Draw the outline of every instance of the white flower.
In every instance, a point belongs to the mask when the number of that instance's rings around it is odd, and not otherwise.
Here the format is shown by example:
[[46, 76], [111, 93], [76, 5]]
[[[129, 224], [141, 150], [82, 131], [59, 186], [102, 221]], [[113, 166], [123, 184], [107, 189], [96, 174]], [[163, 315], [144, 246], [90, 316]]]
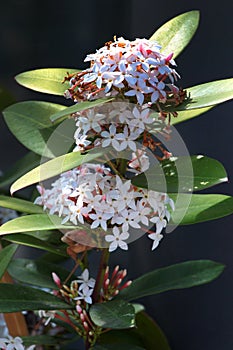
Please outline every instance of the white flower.
[[78, 296], [73, 299], [76, 300], [84, 300], [86, 303], [91, 304], [92, 304], [92, 300], [91, 296], [93, 292], [93, 289], [91, 289], [87, 286], [85, 286], [80, 290], [78, 292]]
[[117, 141], [118, 139], [121, 143], [120, 144], [120, 149], [121, 151], [127, 148], [128, 147], [135, 152], [136, 150], [136, 143], [132, 140], [136, 140], [139, 136], [141, 132], [142, 131], [137, 131], [139, 130], [132, 132], [130, 131], [127, 125], [125, 125], [122, 133], [117, 134]]
[[120, 145], [118, 141], [116, 139], [116, 126], [113, 124], [111, 124], [109, 128], [109, 132], [107, 131], [105, 131], [101, 132], [101, 136], [105, 139], [102, 142], [102, 146], [105, 147], [109, 146], [110, 144], [118, 151], [120, 151]]
[[128, 250], [128, 246], [126, 242], [124, 241], [127, 240], [129, 237], [129, 233], [123, 230], [121, 234], [120, 231], [120, 229], [116, 226], [114, 226], [113, 229], [113, 234], [111, 235], [106, 235], [105, 238], [106, 242], [108, 242], [110, 243], [109, 248], [109, 252], [115, 251], [118, 247], [124, 250]]
[[163, 237], [164, 236], [160, 234], [156, 232], [156, 233], [149, 234], [148, 237], [153, 240], [152, 250], [154, 250], [158, 246], [160, 241]]
[[51, 320], [55, 318], [56, 311], [54, 310], [44, 311], [46, 310], [39, 310], [39, 317], [47, 319], [46, 320], [44, 324], [46, 326], [48, 325]]
[[116, 224], [122, 225], [122, 229], [125, 231], [128, 231], [129, 227], [130, 226], [136, 228], [140, 228], [140, 226], [138, 223], [139, 219], [138, 217], [139, 213], [136, 211], [135, 211], [124, 209], [119, 214], [114, 216], [111, 222], [113, 224], [117, 223]]
[[35, 345], [33, 345], [26, 349], [23, 344], [23, 340], [19, 337], [17, 337], [13, 338], [12, 336], [8, 336], [8, 338], [0, 338], [0, 348], [4, 350], [33, 350], [35, 347]]
[[91, 225], [91, 228], [98, 228], [96, 227], [101, 226], [103, 230], [107, 231], [107, 220], [109, 220], [112, 216], [112, 214], [110, 213], [105, 213], [97, 210], [96, 213], [97, 214], [90, 214], [89, 216], [93, 221]]
[[89, 270], [86, 268], [82, 273], [79, 277], [78, 275], [77, 282], [80, 283], [81, 283], [79, 287], [79, 289], [80, 291], [86, 287], [93, 289], [95, 285], [95, 279], [93, 278], [89, 278]]
[[167, 224], [167, 221], [164, 219], [165, 213], [162, 213], [158, 216], [153, 217], [149, 220], [152, 222], [156, 224], [156, 233], [160, 234], [164, 227], [165, 228]]

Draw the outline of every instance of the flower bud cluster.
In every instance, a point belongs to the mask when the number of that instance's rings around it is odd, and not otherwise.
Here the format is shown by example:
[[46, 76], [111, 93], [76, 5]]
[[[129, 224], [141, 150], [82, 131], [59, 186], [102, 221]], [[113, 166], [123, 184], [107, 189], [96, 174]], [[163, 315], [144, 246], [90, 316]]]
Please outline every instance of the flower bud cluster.
[[109, 266], [107, 266], [104, 276], [102, 291], [102, 298], [104, 301], [111, 300], [114, 296], [118, 295], [120, 291], [129, 286], [132, 282], [132, 281], [123, 282], [127, 274], [127, 270], [126, 269], [122, 270], [119, 270], [119, 266], [116, 266], [113, 271], [111, 276], [110, 277], [109, 270]]

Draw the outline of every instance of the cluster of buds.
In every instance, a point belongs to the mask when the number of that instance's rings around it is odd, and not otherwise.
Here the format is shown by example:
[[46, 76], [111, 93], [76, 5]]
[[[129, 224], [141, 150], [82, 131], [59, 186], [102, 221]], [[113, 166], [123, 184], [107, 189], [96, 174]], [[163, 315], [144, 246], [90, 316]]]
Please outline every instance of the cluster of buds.
[[67, 77], [65, 79], [70, 81], [71, 87], [65, 92], [65, 96], [72, 99], [76, 102], [94, 99], [107, 96], [115, 96], [117, 95], [129, 98], [140, 105], [144, 103], [156, 104], [169, 102], [176, 105], [182, 102], [183, 98], [183, 92], [173, 83], [180, 77], [173, 67], [176, 65], [172, 57], [172, 53], [166, 56], [160, 52], [161, 48], [157, 42], [145, 39], [138, 39], [131, 41], [125, 39], [121, 38], [114, 38], [114, 41], [106, 43], [103, 47], [96, 51], [96, 53], [87, 55], [85, 62], [90, 62], [90, 68]]
[[34, 203], [43, 205], [44, 209], [48, 209], [50, 214], [56, 213], [63, 218], [63, 224], [71, 221], [74, 225], [83, 224], [87, 224], [92, 229], [100, 228], [109, 247], [110, 252], [115, 251], [118, 247], [124, 250], [128, 249], [128, 241], [134, 240], [135, 231], [143, 229], [146, 233], [150, 227], [156, 225], [155, 235], [150, 234], [147, 236], [154, 241], [152, 248], [153, 250], [162, 237], [161, 232], [169, 220], [170, 214], [167, 208], [168, 204], [173, 209], [173, 201], [169, 198], [167, 194], [145, 189], [139, 188], [133, 185], [130, 180], [125, 181], [117, 175], [113, 175], [108, 168], [99, 164], [83, 164], [77, 168], [62, 174], [52, 185], [51, 189], [45, 189], [41, 186], [38, 187], [40, 195]]
[[113, 271], [111, 276], [109, 276], [109, 267], [108, 265], [105, 271], [102, 289], [102, 299], [105, 301], [110, 300], [114, 297], [119, 294], [119, 292], [130, 285], [131, 285], [132, 281], [123, 282], [127, 274], [127, 270], [126, 269], [122, 270], [119, 270], [119, 266], [116, 266]]

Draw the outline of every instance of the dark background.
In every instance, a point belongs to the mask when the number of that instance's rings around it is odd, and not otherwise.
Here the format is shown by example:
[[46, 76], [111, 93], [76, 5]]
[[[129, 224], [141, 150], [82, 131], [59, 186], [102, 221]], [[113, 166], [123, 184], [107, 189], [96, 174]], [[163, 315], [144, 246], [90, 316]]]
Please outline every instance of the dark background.
[[[174, 16], [192, 9], [198, 9], [202, 12], [199, 30], [190, 44], [176, 61], [181, 74], [183, 87], [195, 85], [204, 82], [231, 77], [233, 47], [232, 42], [233, 27], [232, 22], [233, 3], [229, 0], [215, 1], [180, 1], [168, 0], [158, 1], [152, 0], [136, 1], [64, 1], [8, 0], [0, 4], [0, 42], [1, 46], [0, 65], [0, 84], [9, 90], [17, 101], [32, 99], [47, 99], [56, 102], [56, 98], [52, 98], [34, 93], [16, 84], [13, 77], [20, 72], [32, 69], [46, 67], [67, 67], [84, 68], [83, 60], [86, 54], [94, 51], [115, 35], [131, 39], [138, 37], [148, 37], [162, 24]], [[150, 252], [151, 242], [142, 238], [132, 244], [128, 253], [113, 253], [112, 260], [128, 268], [130, 277], [135, 277], [154, 268], [192, 259], [210, 259], [225, 263], [226, 269], [222, 276], [210, 284], [180, 291], [174, 291], [146, 299], [146, 309], [158, 322], [168, 337], [172, 350], [233, 350], [233, 317], [232, 246], [233, 240], [232, 233], [233, 216], [211, 222], [178, 228], [164, 238], [159, 248], [155, 252]], [[233, 135], [232, 103], [227, 103], [194, 120], [179, 125], [178, 130], [182, 136], [191, 154], [204, 154], [219, 160], [224, 164], [229, 175], [229, 182], [211, 190], [217, 193], [225, 193], [233, 195], [232, 139]], [[0, 119], [1, 134], [0, 139], [1, 162], [0, 169], [5, 170], [20, 156], [26, 151], [10, 134]]]

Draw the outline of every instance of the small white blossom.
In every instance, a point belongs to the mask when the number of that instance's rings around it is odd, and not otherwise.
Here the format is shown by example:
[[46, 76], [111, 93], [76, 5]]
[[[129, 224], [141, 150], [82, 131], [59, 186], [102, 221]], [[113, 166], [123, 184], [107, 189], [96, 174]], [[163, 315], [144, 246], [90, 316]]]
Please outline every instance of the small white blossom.
[[78, 296], [73, 299], [76, 300], [84, 300], [86, 303], [91, 304], [92, 304], [92, 300], [91, 296], [93, 293], [93, 289], [91, 289], [87, 286], [85, 286], [80, 290], [78, 292]]
[[95, 285], [95, 280], [94, 278], [90, 278], [89, 276], [89, 272], [87, 268], [86, 268], [80, 276], [78, 276], [77, 281], [80, 285], [79, 286], [79, 290], [81, 290], [85, 288], [86, 287], [93, 289]]
[[153, 240], [152, 250], [156, 249], [158, 246], [160, 241], [163, 237], [164, 236], [160, 234], [156, 232], [156, 233], [149, 234], [148, 237]]
[[6, 337], [8, 338], [0, 338], [0, 348], [4, 350], [33, 350], [35, 347], [35, 345], [31, 345], [31, 346], [27, 348], [23, 345], [23, 341], [20, 337], [16, 337], [14, 338], [11, 336]]
[[109, 251], [111, 252], [115, 251], [118, 247], [124, 250], [128, 250], [128, 246], [126, 242], [124, 241], [127, 240], [129, 237], [129, 233], [123, 230], [121, 233], [120, 230], [117, 226], [114, 226], [113, 229], [112, 235], [106, 235], [105, 238], [106, 242], [110, 243], [109, 247]]

